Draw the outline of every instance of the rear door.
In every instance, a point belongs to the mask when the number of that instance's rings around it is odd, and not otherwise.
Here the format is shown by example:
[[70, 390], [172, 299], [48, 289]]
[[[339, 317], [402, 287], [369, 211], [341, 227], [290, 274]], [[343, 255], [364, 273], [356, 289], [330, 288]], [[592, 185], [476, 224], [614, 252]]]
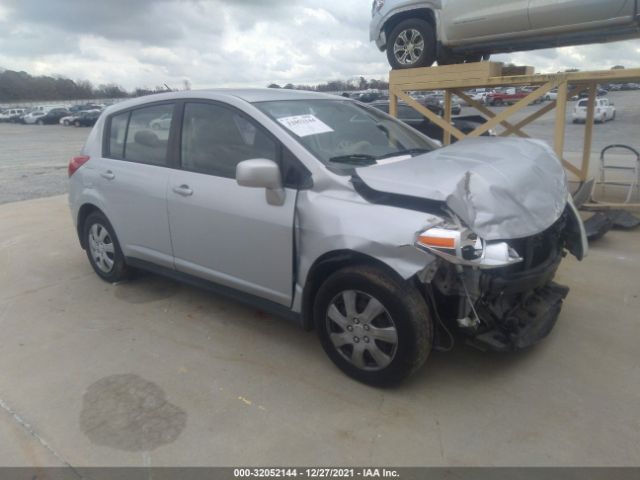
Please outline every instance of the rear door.
[[529, 30], [530, 26], [528, 15], [529, 0], [475, 0], [471, 2], [467, 0], [448, 0], [442, 10], [441, 25], [448, 42], [453, 43], [459, 42], [474, 38], [487, 37], [492, 37]]
[[532, 28], [539, 29], [566, 26], [575, 28], [591, 22], [603, 22], [633, 15], [634, 7], [634, 0], [530, 0], [530, 16]]
[[164, 114], [172, 116], [176, 105], [170, 102], [156, 104], [113, 115], [107, 121], [105, 128], [105, 140], [103, 146], [103, 156], [97, 167], [98, 189], [104, 200], [109, 219], [113, 225], [125, 255], [158, 264], [169, 268], [173, 268], [173, 261], [167, 211], [166, 189], [169, 177], [168, 160], [169, 130], [154, 130], [149, 126], [153, 120]]
[[245, 114], [223, 103], [201, 101], [185, 102], [179, 151], [181, 169], [172, 171], [167, 192], [169, 217], [176, 269], [195, 276], [285, 305], [290, 307], [293, 288], [293, 228], [297, 189], [285, 188], [286, 193], [283, 205], [272, 205], [267, 202], [265, 189], [240, 187], [235, 180], [237, 163], [245, 160], [260, 158], [281, 161], [283, 147], [265, 130]]

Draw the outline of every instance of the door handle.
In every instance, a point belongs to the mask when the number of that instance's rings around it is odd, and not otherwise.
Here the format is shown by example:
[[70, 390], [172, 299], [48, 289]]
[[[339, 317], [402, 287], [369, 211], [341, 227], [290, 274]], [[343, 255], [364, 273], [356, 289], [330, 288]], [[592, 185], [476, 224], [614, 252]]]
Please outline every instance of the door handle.
[[173, 192], [177, 194], [185, 197], [193, 195], [194, 191], [188, 187], [190, 186], [184, 184], [178, 187], [173, 187]]
[[112, 180], [115, 179], [115, 176], [111, 170], [107, 170], [107, 171], [101, 173], [100, 175], [104, 178], [108, 180]]

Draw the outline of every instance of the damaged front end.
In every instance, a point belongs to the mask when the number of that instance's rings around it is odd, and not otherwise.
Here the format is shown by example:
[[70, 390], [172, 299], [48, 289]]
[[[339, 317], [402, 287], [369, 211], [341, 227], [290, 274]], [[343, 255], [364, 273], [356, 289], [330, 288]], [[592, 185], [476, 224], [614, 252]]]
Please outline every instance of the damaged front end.
[[519, 350], [532, 346], [547, 336], [554, 327], [569, 289], [552, 281], [568, 249], [578, 253], [574, 240], [581, 233], [574, 231], [576, 220], [572, 206], [568, 204], [566, 210], [554, 224], [542, 233], [524, 238], [485, 243], [475, 240], [472, 251], [470, 247], [473, 238], [458, 252], [427, 244], [433, 240], [424, 234], [418, 236], [416, 246], [435, 254], [442, 259], [431, 270], [431, 277], [425, 286], [439, 317], [446, 323], [454, 322], [458, 328], [467, 338], [468, 343], [480, 349], [504, 352]]
[[565, 173], [559, 160], [548, 146], [542, 142], [518, 139], [474, 139], [399, 163], [358, 170], [354, 182], [357, 191], [369, 201], [434, 213], [434, 209], [440, 209], [442, 222], [430, 225], [416, 234], [415, 246], [438, 259], [417, 276], [443, 326], [454, 322], [471, 344], [484, 350], [511, 351], [529, 347], [547, 336], [554, 326], [569, 288], [554, 283], [553, 279], [563, 258], [569, 252], [581, 261], [588, 251], [583, 224], [568, 192]]

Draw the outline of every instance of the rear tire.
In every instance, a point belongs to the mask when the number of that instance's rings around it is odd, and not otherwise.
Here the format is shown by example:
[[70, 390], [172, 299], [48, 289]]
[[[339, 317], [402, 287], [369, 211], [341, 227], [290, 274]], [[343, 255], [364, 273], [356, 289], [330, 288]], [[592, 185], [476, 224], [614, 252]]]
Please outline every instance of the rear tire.
[[320, 288], [315, 298], [313, 311], [316, 330], [324, 350], [338, 368], [354, 379], [373, 386], [387, 386], [396, 384], [417, 370], [425, 363], [433, 344], [433, 325], [427, 304], [416, 288], [400, 278], [381, 269], [369, 266], [355, 266], [341, 269], [329, 277]]
[[44, 125], [44, 122], [41, 120], [37, 120], [36, 124], [40, 126]]
[[388, 38], [387, 47], [387, 56], [390, 66], [394, 69], [403, 69], [432, 66], [436, 59], [436, 36], [433, 26], [425, 20], [415, 18], [402, 21], [392, 30]]
[[83, 226], [83, 239], [87, 256], [92, 267], [97, 275], [104, 280], [111, 283], [119, 282], [127, 278], [129, 272], [122, 252], [119, 243], [112, 226], [104, 214], [100, 212], [95, 212], [88, 215]]

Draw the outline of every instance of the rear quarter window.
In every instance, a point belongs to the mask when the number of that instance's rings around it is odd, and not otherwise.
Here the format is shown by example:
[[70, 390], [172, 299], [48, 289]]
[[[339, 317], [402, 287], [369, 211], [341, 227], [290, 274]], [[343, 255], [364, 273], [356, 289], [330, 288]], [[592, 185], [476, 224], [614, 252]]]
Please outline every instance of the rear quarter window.
[[167, 164], [167, 152], [169, 135], [174, 108], [174, 104], [164, 104], [141, 108], [115, 115], [110, 120], [107, 133], [107, 157], [141, 163], [163, 166]]

